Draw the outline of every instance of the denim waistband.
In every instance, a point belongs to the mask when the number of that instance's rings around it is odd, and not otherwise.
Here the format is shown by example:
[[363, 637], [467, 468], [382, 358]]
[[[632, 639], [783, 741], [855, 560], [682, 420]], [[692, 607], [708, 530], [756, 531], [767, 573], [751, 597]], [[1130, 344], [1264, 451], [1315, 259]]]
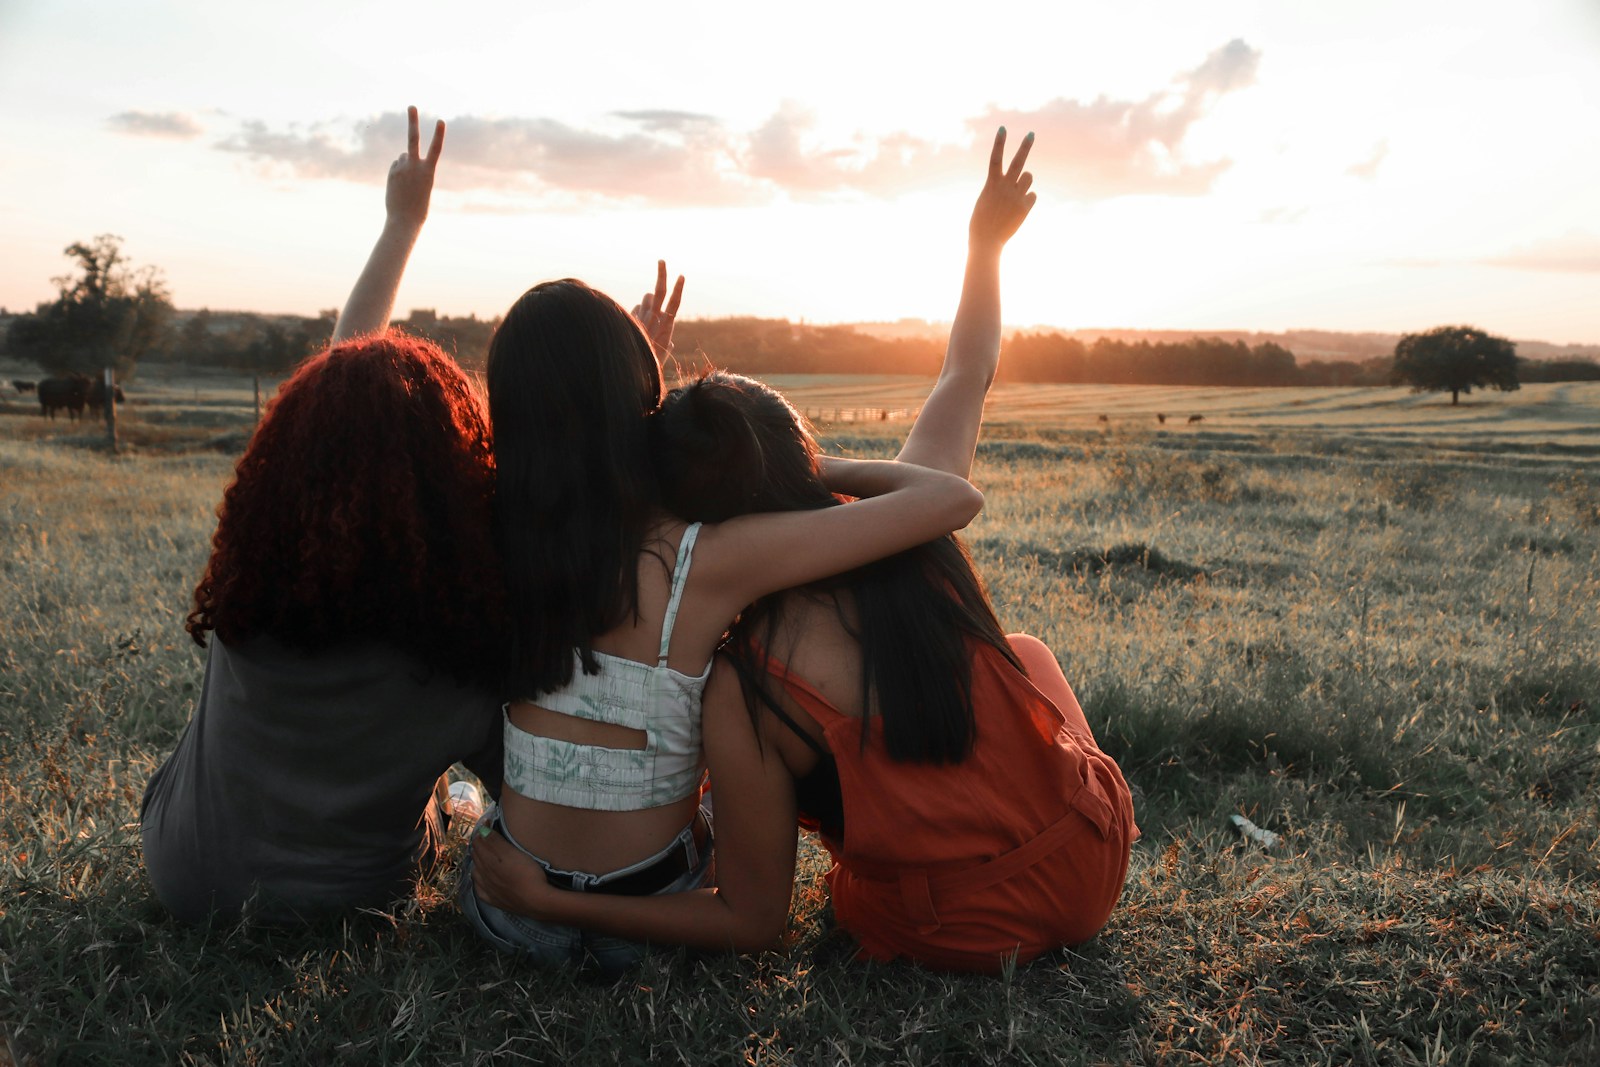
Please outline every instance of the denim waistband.
[[502, 810], [496, 807], [490, 820], [512, 846], [537, 863], [546, 871], [571, 882], [570, 891], [582, 892], [646, 870], [659, 863], [676, 851], [682, 850], [687, 857], [689, 869], [696, 869], [703, 858], [695, 838], [695, 825], [705, 814], [698, 809], [693, 819], [665, 846], [657, 852], [633, 864], [600, 874], [568, 870], [557, 867], [520, 844], [505, 825]]

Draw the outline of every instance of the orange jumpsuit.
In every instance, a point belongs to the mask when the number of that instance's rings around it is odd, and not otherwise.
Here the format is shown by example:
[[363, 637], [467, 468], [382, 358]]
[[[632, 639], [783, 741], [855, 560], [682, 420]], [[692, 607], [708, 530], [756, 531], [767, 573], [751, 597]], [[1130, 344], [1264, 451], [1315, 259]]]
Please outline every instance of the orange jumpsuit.
[[993, 648], [975, 642], [972, 683], [977, 732], [972, 753], [958, 765], [893, 762], [875, 729], [862, 747], [863, 720], [841, 714], [807, 683], [773, 660], [768, 669], [800, 707], [815, 719], [837, 764], [845, 823], [844, 840], [823, 839], [835, 862], [827, 876], [836, 920], [857, 939], [864, 956], [882, 961], [902, 957], [940, 970], [996, 972], [1011, 955], [1022, 963], [1050, 950], [1086, 941], [1103, 927], [1123, 887], [1132, 843], [1138, 834], [1128, 787], [1116, 763], [1097, 748], [1084, 714], [1049, 650], [1031, 637], [1011, 638], [1031, 677], [1024, 677]]

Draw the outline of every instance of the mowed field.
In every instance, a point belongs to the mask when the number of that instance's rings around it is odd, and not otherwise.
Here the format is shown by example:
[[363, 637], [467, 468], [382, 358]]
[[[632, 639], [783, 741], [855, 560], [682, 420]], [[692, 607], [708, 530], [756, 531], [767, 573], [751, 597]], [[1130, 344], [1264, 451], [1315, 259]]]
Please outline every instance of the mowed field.
[[[129, 385], [120, 457], [104, 452], [102, 428], [45, 420], [21, 397], [0, 401], [0, 1034], [14, 1063], [500, 1062], [1582, 1064], [1600, 1062], [1600, 459], [1600, 384], [1540, 385], [1449, 400], [1397, 390], [1242, 390], [1067, 386], [999, 386], [974, 475], [988, 503], [967, 534], [1006, 626], [1035, 633], [1055, 647], [1101, 741], [1134, 782], [1142, 828], [1122, 904], [1100, 937], [994, 979], [852, 963], [826, 907], [820, 850], [805, 842], [789, 950], [745, 960], [667, 952], [616, 985], [530, 970], [480, 944], [452, 908], [448, 869], [389, 910], [306, 930], [176, 926], [156, 906], [139, 859], [138, 795], [187, 720], [204, 659], [180, 628], [223, 486], [255, 420], [250, 379], [150, 377]], [[890, 456], [929, 384], [925, 379], [777, 379], [837, 451]], [[1283, 836], [1269, 849], [1246, 841], [1228, 820], [1238, 813]]]
[[[1100, 428], [1107, 432], [1136, 433], [1147, 431], [1269, 433], [1293, 431], [1368, 440], [1416, 441], [1444, 447], [1456, 442], [1468, 450], [1500, 450], [1541, 446], [1600, 451], [1600, 382], [1533, 383], [1511, 393], [1474, 392], [1452, 407], [1448, 394], [1418, 394], [1402, 388], [1231, 388], [1040, 384], [1000, 384], [992, 391], [985, 415], [990, 423], [1059, 428]], [[888, 376], [855, 378], [793, 375], [770, 379], [809, 414], [825, 420], [872, 421], [883, 411], [901, 419], [914, 414], [929, 388], [926, 379]]]

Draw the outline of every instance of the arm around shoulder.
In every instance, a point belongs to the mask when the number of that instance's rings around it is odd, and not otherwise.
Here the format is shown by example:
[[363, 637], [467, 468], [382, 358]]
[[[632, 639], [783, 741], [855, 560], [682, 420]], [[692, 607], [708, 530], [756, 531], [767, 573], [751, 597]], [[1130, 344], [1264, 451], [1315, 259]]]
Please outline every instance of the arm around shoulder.
[[837, 507], [746, 515], [706, 528], [701, 541], [715, 541], [716, 548], [697, 560], [695, 565], [729, 617], [763, 595], [844, 572], [963, 529], [982, 511], [983, 493], [961, 476], [907, 462], [823, 457], [821, 475], [830, 491], [859, 499]]

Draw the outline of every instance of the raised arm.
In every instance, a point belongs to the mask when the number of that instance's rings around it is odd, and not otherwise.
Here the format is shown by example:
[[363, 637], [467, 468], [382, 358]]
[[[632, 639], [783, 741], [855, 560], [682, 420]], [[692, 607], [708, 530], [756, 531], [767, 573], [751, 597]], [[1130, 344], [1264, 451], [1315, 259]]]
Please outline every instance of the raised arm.
[[785, 930], [792, 896], [797, 832], [793, 778], [775, 743], [759, 744], [734, 670], [719, 661], [704, 695], [703, 733], [708, 766], [715, 789], [717, 888], [642, 897], [576, 893], [549, 886], [539, 866], [493, 832], [474, 840], [472, 877], [480, 897], [492, 905], [539, 919], [572, 924], [631, 939], [720, 950], [757, 951], [777, 946]]
[[386, 222], [364, 268], [338, 318], [330, 343], [337, 343], [360, 335], [383, 331], [388, 326], [396, 294], [410, 254], [427, 216], [435, 172], [444, 141], [445, 123], [437, 121], [427, 155], [421, 157], [418, 112], [414, 106], [408, 108], [408, 141], [406, 151], [391, 165], [386, 186]]
[[1033, 133], [1026, 134], [1008, 169], [1002, 170], [1006, 132], [1002, 126], [995, 136], [986, 179], [969, 223], [969, 251], [962, 292], [939, 379], [924, 405], [898, 459], [968, 477], [981, 424], [983, 403], [998, 366], [1001, 337], [999, 264], [1003, 247], [1031, 211], [1037, 195], [1029, 191], [1033, 176], [1023, 169], [1033, 141]]

